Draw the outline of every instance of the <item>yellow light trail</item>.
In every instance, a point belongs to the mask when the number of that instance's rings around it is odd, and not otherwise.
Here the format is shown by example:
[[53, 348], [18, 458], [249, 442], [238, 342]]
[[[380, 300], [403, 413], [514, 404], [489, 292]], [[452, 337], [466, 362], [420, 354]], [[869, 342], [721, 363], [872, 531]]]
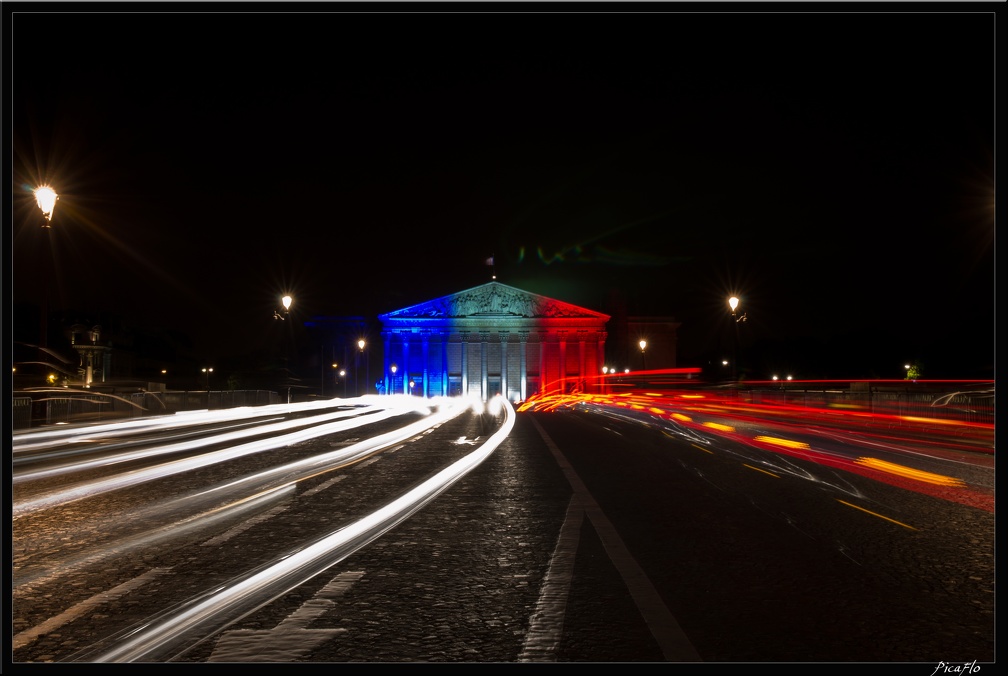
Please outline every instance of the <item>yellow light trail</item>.
[[745, 463], [743, 463], [743, 466], [747, 467], [747, 468], [767, 474], [776, 478], [781, 478], [777, 474], [755, 467]]
[[931, 473], [868, 457], [859, 457], [854, 462], [858, 464], [889, 473], [933, 484], [951, 486], [965, 486], [965, 482], [957, 478]]
[[837, 501], [845, 505], [859, 510], [885, 520], [912, 530], [917, 530], [916, 528], [874, 512], [848, 502], [838, 499]]
[[760, 435], [754, 438], [754, 440], [781, 446], [805, 450], [809, 450], [810, 448], [808, 444], [804, 442], [798, 442], [785, 439], [771, 437]]

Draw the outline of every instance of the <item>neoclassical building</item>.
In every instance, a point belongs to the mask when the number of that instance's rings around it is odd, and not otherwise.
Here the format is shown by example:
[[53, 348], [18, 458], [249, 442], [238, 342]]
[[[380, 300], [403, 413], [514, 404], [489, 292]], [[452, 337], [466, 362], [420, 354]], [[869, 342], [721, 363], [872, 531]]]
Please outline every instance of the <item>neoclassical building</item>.
[[479, 395], [484, 401], [500, 392], [513, 401], [524, 400], [536, 393], [561, 393], [592, 387], [603, 366], [609, 316], [493, 281], [473, 288], [378, 316], [384, 345], [385, 392], [427, 396], [460, 396]]

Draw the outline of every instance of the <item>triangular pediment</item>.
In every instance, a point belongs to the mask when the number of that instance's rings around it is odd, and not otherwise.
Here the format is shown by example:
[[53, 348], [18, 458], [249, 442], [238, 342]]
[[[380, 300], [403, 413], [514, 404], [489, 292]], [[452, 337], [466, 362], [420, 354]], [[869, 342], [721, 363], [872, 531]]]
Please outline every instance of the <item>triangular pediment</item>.
[[592, 318], [608, 322], [608, 315], [537, 294], [532, 293], [497, 282], [490, 282], [485, 284], [379, 316], [381, 320], [396, 319], [472, 318], [493, 317], [542, 318]]

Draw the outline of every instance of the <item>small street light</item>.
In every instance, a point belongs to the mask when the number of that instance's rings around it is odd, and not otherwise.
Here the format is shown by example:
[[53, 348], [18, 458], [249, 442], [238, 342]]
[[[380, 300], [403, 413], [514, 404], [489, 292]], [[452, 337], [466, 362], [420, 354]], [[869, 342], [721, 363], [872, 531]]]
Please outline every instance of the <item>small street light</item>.
[[355, 396], [360, 396], [359, 379], [359, 367], [360, 355], [363, 353], [366, 343], [362, 338], [357, 341], [358, 351], [356, 354], [355, 365]]
[[737, 297], [731, 296], [728, 300], [732, 318], [735, 325], [735, 338], [732, 363], [732, 379], [737, 381], [737, 369], [738, 355], [739, 333], [738, 324], [747, 320], [745, 312], [738, 316], [737, 311], [741, 300]]
[[209, 375], [214, 371], [213, 367], [206, 367], [201, 369], [204, 374], [205, 376], [205, 389], [209, 392]]
[[41, 210], [47, 222], [43, 224], [43, 228], [49, 228], [56, 202], [59, 198], [55, 191], [48, 185], [44, 185], [35, 189], [34, 194], [37, 204]]
[[395, 377], [397, 370], [397, 365], [393, 363], [390, 367], [391, 375], [391, 381], [389, 386], [386, 391], [387, 394], [391, 393], [395, 387]]
[[346, 373], [345, 369], [339, 371], [339, 375], [342, 380], [343, 380], [344, 388], [344, 399], [346, 398], [347, 394]]
[[647, 341], [643, 339], [639, 341], [639, 346], [641, 351], [642, 357], [642, 370], [646, 370], [645, 354], [645, 350], [647, 345]]
[[274, 312], [274, 319], [285, 320], [289, 315], [289, 311], [293, 301], [292, 297], [289, 295], [284, 295], [281, 300], [283, 308], [283, 313], [282, 315], [277, 311]]

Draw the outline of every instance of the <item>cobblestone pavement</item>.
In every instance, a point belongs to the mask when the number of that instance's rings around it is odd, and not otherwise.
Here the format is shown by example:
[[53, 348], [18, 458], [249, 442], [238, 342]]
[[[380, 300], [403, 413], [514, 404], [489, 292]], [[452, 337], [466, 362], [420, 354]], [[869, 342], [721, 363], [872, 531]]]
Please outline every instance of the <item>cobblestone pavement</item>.
[[[777, 485], [762, 494], [747, 493], [752, 471], [691, 449], [678, 453], [637, 444], [633, 468], [622, 466], [604, 442], [576, 472], [550, 448], [533, 415], [520, 414], [512, 433], [481, 465], [378, 540], [173, 659], [180, 662], [309, 662], [362, 664], [572, 662], [630, 663], [689, 662], [696, 649], [710, 662], [783, 661], [808, 655], [843, 656], [851, 639], [878, 661], [913, 661], [918, 646], [962, 646], [962, 653], [938, 657], [964, 661], [993, 652], [993, 636], [977, 635], [963, 642], [970, 629], [958, 626], [954, 609], [936, 615], [933, 609], [962, 602], [993, 618], [992, 515], [862, 480], [880, 506], [905, 505], [906, 514], [933, 514], [934, 528], [910, 532], [873, 519], [841, 543], [829, 539], [835, 518], [812, 490], [798, 503]], [[473, 440], [482, 431], [470, 421], [466, 430], [448, 425], [438, 433], [384, 452], [339, 473], [299, 483], [295, 497], [229, 536], [194, 535], [188, 541], [124, 556], [116, 561], [116, 580], [160, 574], [148, 584], [167, 607], [343, 525], [467, 453], [472, 447], [446, 443], [462, 435]], [[15, 658], [41, 662], [67, 652], [67, 636], [101, 636], [103, 616], [131, 613], [134, 605], [128, 594], [60, 631], [48, 632]], [[50, 589], [36, 599], [43, 620], [63, 609], [45, 599]], [[948, 533], [969, 532], [975, 547], [961, 552]], [[561, 444], [567, 457], [589, 454], [569, 438]], [[77, 592], [80, 597], [107, 592], [111, 584]], [[619, 555], [623, 539], [634, 557]], [[17, 632], [42, 620], [22, 620]], [[698, 458], [696, 467], [683, 463], [682, 457]]]

